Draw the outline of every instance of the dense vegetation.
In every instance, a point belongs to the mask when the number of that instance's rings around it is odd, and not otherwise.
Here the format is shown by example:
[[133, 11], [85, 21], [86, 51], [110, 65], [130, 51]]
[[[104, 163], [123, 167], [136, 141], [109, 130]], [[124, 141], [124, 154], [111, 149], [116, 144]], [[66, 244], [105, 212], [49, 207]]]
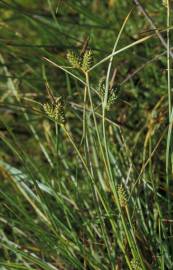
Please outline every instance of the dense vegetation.
[[173, 116], [171, 96], [172, 92], [172, 66], [173, 52], [171, 51], [172, 35], [171, 1], [105, 0], [39, 0], [0, 0], [1, 32], [0, 43], [0, 180], [0, 269], [5, 270], [17, 269], [30, 270], [63, 270], [91, 269], [95, 270], [158, 269], [162, 270], [173, 269], [173, 188], [172, 181], [173, 175], [172, 122]]

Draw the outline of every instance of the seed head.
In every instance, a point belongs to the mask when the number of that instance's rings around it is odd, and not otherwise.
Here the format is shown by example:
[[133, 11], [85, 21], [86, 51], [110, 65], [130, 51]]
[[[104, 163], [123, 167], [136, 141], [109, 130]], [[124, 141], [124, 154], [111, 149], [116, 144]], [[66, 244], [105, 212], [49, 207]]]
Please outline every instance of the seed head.
[[[108, 94], [107, 101], [106, 110], [109, 111], [111, 106], [112, 105], [114, 104], [118, 97], [118, 90], [119, 92], [118, 86], [115, 90], [114, 88], [108, 90]], [[102, 99], [103, 100], [104, 100], [106, 92], [105, 80], [106, 79], [102, 78], [99, 83], [98, 89], [98, 93], [99, 92]]]
[[142, 269], [138, 260], [134, 258], [131, 260], [131, 265], [132, 269], [137, 270], [142, 270]]
[[83, 72], [87, 72], [90, 68], [92, 63], [93, 58], [92, 51], [90, 50], [86, 50], [84, 54], [82, 59], [82, 63], [81, 68]]
[[79, 55], [73, 51], [68, 51], [67, 54], [67, 58], [69, 62], [72, 66], [74, 68], [80, 69], [81, 67], [81, 59]]
[[73, 51], [68, 51], [67, 56], [67, 58], [69, 62], [72, 66], [74, 68], [76, 68], [80, 70], [85, 73], [88, 71], [91, 66], [92, 61], [93, 57], [92, 59], [92, 54], [91, 50], [87, 50], [81, 55]]
[[119, 185], [117, 190], [120, 204], [122, 208], [125, 208], [127, 205], [127, 195], [125, 190], [122, 184], [120, 185]]
[[45, 103], [43, 106], [44, 110], [49, 117], [50, 118], [55, 121], [59, 124], [61, 124], [61, 125], [65, 123], [65, 117], [64, 110], [64, 106], [62, 101], [61, 98], [57, 98], [55, 104], [51, 103]]
[[162, 0], [163, 5], [167, 8], [168, 6], [168, 1], [166, 0]]

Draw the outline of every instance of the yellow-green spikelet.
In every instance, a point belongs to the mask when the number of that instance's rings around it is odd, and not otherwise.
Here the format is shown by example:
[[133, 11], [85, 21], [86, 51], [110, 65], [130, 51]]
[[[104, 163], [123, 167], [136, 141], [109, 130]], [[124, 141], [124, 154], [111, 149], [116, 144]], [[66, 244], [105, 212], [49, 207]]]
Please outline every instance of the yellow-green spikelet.
[[93, 56], [92, 55], [92, 51], [90, 50], [86, 50], [86, 51], [83, 56], [81, 68], [83, 72], [87, 72], [90, 68], [92, 63]]
[[73, 51], [68, 51], [67, 54], [67, 58], [70, 64], [71, 64], [73, 68], [81, 69], [81, 59], [79, 55]]
[[137, 270], [142, 270], [142, 269], [138, 260], [134, 258], [131, 260], [131, 265], [132, 269]]
[[120, 185], [119, 185], [117, 189], [119, 200], [121, 207], [125, 208], [126, 206], [127, 208], [127, 195], [125, 190], [122, 184]]
[[45, 103], [43, 106], [44, 110], [49, 117], [53, 120], [60, 124], [64, 124], [65, 123], [65, 119], [64, 108], [62, 101], [59, 99], [56, 103], [56, 104]]
[[166, 7], [168, 7], [168, 1], [166, 0], [162, 0], [163, 5]]

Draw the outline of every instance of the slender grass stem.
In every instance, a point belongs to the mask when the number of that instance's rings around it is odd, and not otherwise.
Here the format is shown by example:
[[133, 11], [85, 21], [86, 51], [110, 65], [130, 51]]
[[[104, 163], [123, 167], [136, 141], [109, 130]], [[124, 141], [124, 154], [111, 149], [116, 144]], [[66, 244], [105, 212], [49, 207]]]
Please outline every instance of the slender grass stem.
[[171, 152], [172, 130], [171, 117], [172, 109], [171, 90], [171, 83], [170, 64], [170, 28], [169, 30], [170, 24], [170, 2], [171, 1], [167, 0], [167, 40], [167, 80], [168, 98], [168, 117], [170, 126], [168, 130], [167, 140], [166, 157], [166, 180], [168, 195], [168, 207], [169, 217], [171, 208], [170, 203], [169, 189], [170, 183], [170, 176], [171, 154], [172, 154]]

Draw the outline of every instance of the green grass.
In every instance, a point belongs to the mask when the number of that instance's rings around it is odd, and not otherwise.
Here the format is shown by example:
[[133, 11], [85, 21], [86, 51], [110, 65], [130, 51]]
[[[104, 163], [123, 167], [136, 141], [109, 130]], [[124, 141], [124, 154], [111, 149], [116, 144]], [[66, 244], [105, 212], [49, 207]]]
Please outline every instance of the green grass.
[[[149, 3], [134, 1], [103, 0], [79, 1], [74, 0], [58, 1], [51, 0], [43, 1], [11, 1], [0, 1], [1, 28], [0, 47], [0, 175], [0, 269], [5, 270], [17, 269], [36, 270], [75, 270], [79, 269], [90, 270], [131, 270], [158, 269], [162, 270], [173, 269], [173, 232], [172, 139], [172, 54], [171, 50], [172, 38], [172, 23], [171, 8], [168, 2]], [[82, 51], [82, 47], [89, 36], [89, 50]]]

